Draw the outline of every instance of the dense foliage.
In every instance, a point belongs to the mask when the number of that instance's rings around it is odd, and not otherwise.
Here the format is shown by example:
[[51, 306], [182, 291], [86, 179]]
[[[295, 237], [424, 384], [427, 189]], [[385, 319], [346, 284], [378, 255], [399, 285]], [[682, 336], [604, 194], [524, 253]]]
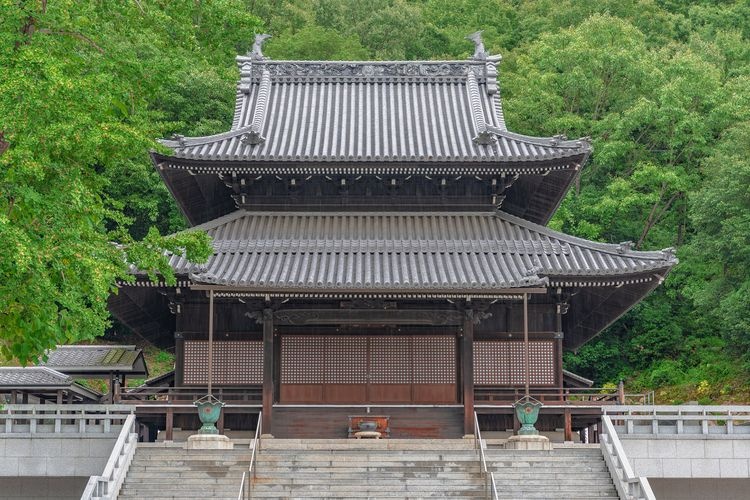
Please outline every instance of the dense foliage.
[[[552, 223], [557, 230], [612, 243], [631, 239], [642, 249], [677, 247], [681, 263], [662, 287], [593, 342], [566, 357], [567, 366], [602, 383], [627, 378], [642, 387], [674, 386], [688, 389], [665, 395], [672, 399], [697, 395], [709, 401], [746, 397], [750, 378], [750, 3], [746, 1], [600, 0], [481, 0], [220, 0], [171, 3], [148, 0], [75, 2], [0, 0], [0, 127], [11, 147], [0, 159], [0, 346], [22, 358], [54, 342], [92, 336], [105, 328], [104, 299], [128, 261], [145, 261], [146, 268], [164, 272], [153, 252], [170, 241], [159, 236], [182, 228], [184, 223], [149, 164], [146, 152], [155, 146], [152, 138], [172, 134], [201, 135], [225, 130], [231, 118], [235, 70], [232, 56], [246, 51], [258, 30], [274, 34], [264, 52], [276, 59], [431, 59], [468, 57], [474, 47], [462, 37], [481, 28], [489, 51], [502, 54], [501, 83], [509, 129], [533, 135], [592, 136], [595, 153]], [[184, 240], [170, 242], [175, 249], [186, 249]]]

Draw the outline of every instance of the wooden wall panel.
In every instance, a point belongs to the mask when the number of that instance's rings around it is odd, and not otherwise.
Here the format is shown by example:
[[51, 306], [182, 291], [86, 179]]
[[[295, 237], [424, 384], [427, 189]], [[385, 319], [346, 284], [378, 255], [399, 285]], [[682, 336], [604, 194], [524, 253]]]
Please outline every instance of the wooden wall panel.
[[[520, 341], [474, 341], [474, 384], [481, 385], [517, 386], [525, 384], [525, 366], [524, 343]], [[533, 340], [529, 342], [530, 383], [535, 386], [555, 386], [555, 349], [553, 340]]]
[[410, 384], [413, 378], [412, 371], [411, 337], [385, 336], [370, 338], [370, 383], [375, 384]]
[[414, 375], [413, 380], [415, 384], [456, 384], [456, 338], [444, 336], [416, 336], [411, 338], [413, 347], [413, 357]]
[[[217, 386], [261, 384], [263, 377], [263, 347], [261, 341], [220, 341], [214, 341], [213, 350], [212, 383]], [[207, 385], [208, 379], [208, 342], [203, 340], [184, 340], [183, 345], [184, 364], [183, 385]]]
[[375, 403], [389, 403], [393, 404], [402, 403], [408, 403], [412, 401], [412, 384], [369, 384], [369, 401]]
[[[307, 403], [311, 402], [332, 403], [406, 403], [410, 402], [429, 403], [455, 403], [458, 399], [456, 383], [456, 337], [444, 335], [420, 336], [281, 335], [281, 368], [280, 403]], [[311, 388], [321, 386], [322, 393]], [[321, 399], [311, 400], [318, 395]]]
[[282, 336], [281, 341], [281, 358], [280, 362], [281, 376], [281, 384], [324, 384], [325, 348], [325, 338], [312, 336]]
[[[348, 416], [366, 414], [365, 409], [356, 407], [300, 408], [276, 407], [274, 411], [274, 418], [271, 433], [277, 438], [311, 439], [316, 438], [347, 438]], [[458, 407], [416, 408], [380, 408], [372, 405], [370, 415], [386, 415], [390, 417], [391, 438], [431, 438], [450, 439], [463, 437], [463, 409]]]

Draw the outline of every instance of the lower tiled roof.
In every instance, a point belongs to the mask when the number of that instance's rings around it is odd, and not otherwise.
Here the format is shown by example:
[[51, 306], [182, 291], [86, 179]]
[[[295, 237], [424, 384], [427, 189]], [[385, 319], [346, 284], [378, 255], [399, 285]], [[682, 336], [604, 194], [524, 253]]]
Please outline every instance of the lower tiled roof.
[[41, 360], [40, 365], [56, 369], [66, 373], [120, 372], [147, 375], [142, 350], [135, 346], [105, 345], [67, 345], [65, 346], [58, 346], [53, 350], [47, 351], [47, 361]]
[[36, 366], [34, 367], [0, 367], [0, 387], [68, 387], [73, 383], [73, 379], [69, 376], [49, 368]]
[[597, 243], [562, 234], [501, 212], [461, 213], [381, 213], [305, 213], [301, 212], [255, 213], [241, 210], [201, 226], [214, 240], [215, 254], [206, 265], [197, 266], [175, 255], [170, 262], [178, 274], [189, 275], [194, 282], [226, 285], [260, 291], [331, 291], [455, 293], [473, 292], [545, 285], [550, 278], [577, 277], [588, 278], [629, 276], [651, 271], [668, 270], [677, 261], [670, 251], [644, 252], [632, 251], [628, 245]]

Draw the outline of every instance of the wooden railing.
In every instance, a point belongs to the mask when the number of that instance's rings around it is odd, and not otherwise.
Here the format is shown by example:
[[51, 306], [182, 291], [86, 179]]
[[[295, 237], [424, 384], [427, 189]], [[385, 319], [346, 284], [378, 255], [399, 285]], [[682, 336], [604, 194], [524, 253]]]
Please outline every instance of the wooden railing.
[[[531, 387], [530, 396], [544, 403], [550, 404], [561, 403], [573, 405], [621, 405], [626, 404], [631, 405], [635, 404], [640, 405], [653, 404], [653, 392], [641, 393], [626, 393], [617, 387], [567, 388], [554, 387], [544, 388], [535, 388]], [[475, 404], [508, 404], [516, 401], [525, 395], [524, 387], [499, 387], [475, 386]]]
[[[124, 404], [159, 404], [190, 403], [206, 395], [208, 389], [200, 387], [172, 387], [168, 388], [150, 387], [139, 387], [123, 391], [120, 396], [120, 402]], [[262, 387], [258, 385], [239, 388], [212, 388], [213, 395], [225, 403], [245, 404], [262, 402]]]
[[134, 455], [138, 440], [138, 436], [135, 425], [135, 414], [130, 414], [126, 419], [103, 472], [101, 476], [91, 476], [82, 495], [81, 500], [116, 500]]
[[616, 431], [609, 416], [605, 414], [602, 418], [601, 448], [611, 476], [621, 499], [646, 500], [656, 500], [647, 478], [635, 475], [625, 453]]
[[134, 408], [127, 405], [103, 405], [28, 404], [24, 405], [5, 405], [0, 408], [0, 434], [12, 435], [47, 435], [51, 434], [74, 437], [82, 435], [109, 434], [116, 434], [129, 416], [134, 412]]
[[481, 431], [479, 425], [477, 413], [474, 411], [474, 442], [475, 448], [478, 448], [480, 456], [480, 471], [485, 482], [488, 492], [488, 498], [492, 500], [498, 500], [498, 493], [494, 476], [494, 472], [488, 471], [485, 454], [486, 444], [481, 435]]

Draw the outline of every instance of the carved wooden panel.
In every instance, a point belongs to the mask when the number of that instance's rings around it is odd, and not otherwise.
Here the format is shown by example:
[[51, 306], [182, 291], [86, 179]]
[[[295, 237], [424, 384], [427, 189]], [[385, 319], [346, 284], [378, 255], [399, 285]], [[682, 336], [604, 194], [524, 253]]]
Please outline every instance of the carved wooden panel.
[[325, 338], [314, 336], [281, 336], [281, 384], [324, 384], [324, 370]]
[[[230, 385], [261, 384], [263, 376], [263, 346], [261, 341], [213, 341], [212, 383], [216, 385]], [[185, 340], [184, 345], [184, 365], [183, 384], [188, 385], [208, 385], [208, 342], [204, 340]]]
[[413, 345], [413, 354], [414, 384], [452, 384], [456, 382], [456, 338], [451, 336], [416, 336], [411, 338]]
[[386, 336], [382, 337], [371, 337], [370, 342], [370, 382], [374, 384], [410, 384], [412, 380], [411, 345], [411, 339], [407, 337]]
[[[474, 346], [474, 383], [478, 385], [504, 385], [508, 386], [525, 384], [525, 358], [524, 343], [520, 341], [475, 341]], [[529, 342], [530, 383], [535, 386], [554, 385], [555, 381], [555, 368], [554, 341], [548, 340], [534, 340]]]

